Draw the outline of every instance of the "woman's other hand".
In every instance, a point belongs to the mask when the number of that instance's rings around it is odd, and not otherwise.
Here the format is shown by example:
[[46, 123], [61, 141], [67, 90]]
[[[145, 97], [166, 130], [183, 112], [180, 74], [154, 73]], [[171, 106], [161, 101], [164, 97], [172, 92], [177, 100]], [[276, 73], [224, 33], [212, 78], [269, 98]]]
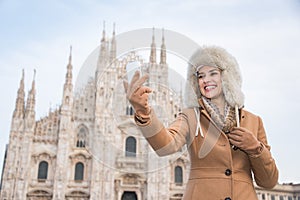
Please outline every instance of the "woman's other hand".
[[252, 155], [257, 155], [261, 153], [263, 147], [262, 145], [253, 134], [253, 133], [248, 130], [248, 129], [241, 127], [234, 127], [232, 131], [228, 134], [229, 142], [233, 145], [239, 148], [247, 153], [247, 154]]

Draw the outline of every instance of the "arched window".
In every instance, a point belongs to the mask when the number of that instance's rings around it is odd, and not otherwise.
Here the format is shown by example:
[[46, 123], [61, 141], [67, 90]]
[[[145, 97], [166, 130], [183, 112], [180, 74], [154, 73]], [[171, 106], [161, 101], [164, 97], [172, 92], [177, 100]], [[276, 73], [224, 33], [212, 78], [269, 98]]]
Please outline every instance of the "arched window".
[[70, 103], [69, 102], [69, 96], [66, 96], [65, 101], [66, 104]]
[[271, 195], [271, 200], [275, 200], [275, 196], [273, 195]]
[[137, 200], [137, 196], [135, 192], [128, 191], [124, 191], [124, 193], [122, 195], [121, 200]]
[[78, 135], [77, 133], [77, 138], [76, 147], [82, 148], [86, 146], [86, 142], [87, 130], [85, 127], [81, 127], [79, 130]]
[[133, 115], [134, 114], [134, 110], [132, 106], [130, 106], [130, 115]]
[[83, 163], [79, 162], [77, 164], [76, 162], [75, 169], [75, 173], [74, 180], [83, 180], [84, 176], [84, 167]]
[[134, 114], [134, 110], [132, 106], [127, 106], [126, 109], [126, 115], [133, 115]]
[[39, 163], [38, 172], [38, 179], [47, 179], [48, 169], [48, 163], [46, 161], [42, 161]]
[[126, 148], [125, 146], [126, 154], [125, 152], [126, 157], [135, 157], [136, 155], [136, 139], [133, 137], [131, 136], [127, 138], [126, 141]]
[[182, 184], [183, 182], [183, 176], [182, 167], [178, 166], [176, 166], [175, 169], [175, 183], [178, 184]]

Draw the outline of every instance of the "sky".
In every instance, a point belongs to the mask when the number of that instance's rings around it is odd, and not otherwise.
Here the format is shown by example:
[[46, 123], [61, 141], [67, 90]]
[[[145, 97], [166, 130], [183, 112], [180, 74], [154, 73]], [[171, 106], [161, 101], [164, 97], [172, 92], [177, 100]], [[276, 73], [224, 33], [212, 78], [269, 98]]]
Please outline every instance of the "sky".
[[94, 0], [57, 0], [47, 1], [30, 0], [26, 1], [16, 0], [0, 0], [0, 90], [2, 94], [0, 106], [0, 163], [3, 163], [5, 147], [9, 139], [10, 125], [23, 68], [25, 72], [25, 88], [26, 96], [30, 89], [33, 78], [33, 72], [36, 68], [36, 119], [46, 116], [49, 110], [57, 108], [61, 103], [62, 93], [69, 53], [72, 44], [72, 56], [74, 83], [85, 60], [99, 45], [102, 33], [104, 20], [106, 33], [111, 35], [113, 28], [113, 23], [116, 23], [116, 34], [121, 34], [132, 30], [155, 27], [159, 29], [163, 28], [177, 32], [184, 35], [200, 45], [216, 45], [224, 47], [236, 58], [239, 63], [243, 78], [243, 90], [246, 97], [245, 108], [250, 111], [260, 116], [263, 120], [271, 150], [279, 169], [279, 183], [300, 183], [300, 161], [299, 157], [300, 149], [300, 134], [298, 130], [300, 107], [300, 7], [300, 0], [177, 0], [155, 0], [151, 1], [123, 0], [98, 1]]

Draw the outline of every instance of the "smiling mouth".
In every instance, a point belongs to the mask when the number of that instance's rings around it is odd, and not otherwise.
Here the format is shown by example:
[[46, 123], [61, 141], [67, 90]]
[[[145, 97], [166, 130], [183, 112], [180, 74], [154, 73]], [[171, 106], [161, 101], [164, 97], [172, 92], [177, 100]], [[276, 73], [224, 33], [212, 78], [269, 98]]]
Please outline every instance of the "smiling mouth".
[[215, 89], [217, 87], [214, 85], [210, 85], [212, 86], [206, 86], [203, 88], [207, 91], [209, 91]]

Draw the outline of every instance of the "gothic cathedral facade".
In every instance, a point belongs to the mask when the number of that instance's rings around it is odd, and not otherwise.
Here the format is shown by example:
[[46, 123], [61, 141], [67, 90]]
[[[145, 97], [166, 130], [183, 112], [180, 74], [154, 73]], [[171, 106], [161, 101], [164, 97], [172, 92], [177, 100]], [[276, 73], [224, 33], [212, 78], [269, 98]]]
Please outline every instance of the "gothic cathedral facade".
[[[126, 74], [126, 65], [131, 62], [140, 62], [142, 72], [149, 72], [149, 80], [147, 84], [156, 91], [151, 95], [151, 102], [163, 108], [158, 115], [165, 125], [171, 122], [182, 107], [182, 98], [168, 89], [168, 68], [164, 35], [162, 39], [161, 49], [156, 48], [155, 39], [153, 34], [149, 61], [144, 61], [135, 52], [131, 52], [121, 57], [116, 57], [117, 43], [114, 30], [111, 39], [106, 38], [104, 29], [100, 45], [96, 70], [81, 90], [75, 94], [73, 86], [72, 67], [72, 54], [70, 53], [65, 80], [61, 104], [58, 108], [49, 111], [48, 115], [38, 120], [35, 119], [35, 79], [33, 79], [32, 86], [25, 101], [24, 82], [24, 71], [22, 76], [17, 94], [16, 104], [11, 123], [9, 142], [6, 149], [4, 165], [2, 175], [0, 199], [5, 200], [15, 199], [20, 200], [60, 200], [64, 199], [71, 200], [103, 199], [126, 200], [130, 199], [149, 200], [181, 199], [187, 181], [189, 169], [189, 159], [185, 149], [175, 156], [163, 158], [158, 158], [141, 134], [133, 119], [133, 110], [126, 98], [125, 92], [121, 83]], [[156, 58], [156, 51], [160, 51], [160, 62]]]

